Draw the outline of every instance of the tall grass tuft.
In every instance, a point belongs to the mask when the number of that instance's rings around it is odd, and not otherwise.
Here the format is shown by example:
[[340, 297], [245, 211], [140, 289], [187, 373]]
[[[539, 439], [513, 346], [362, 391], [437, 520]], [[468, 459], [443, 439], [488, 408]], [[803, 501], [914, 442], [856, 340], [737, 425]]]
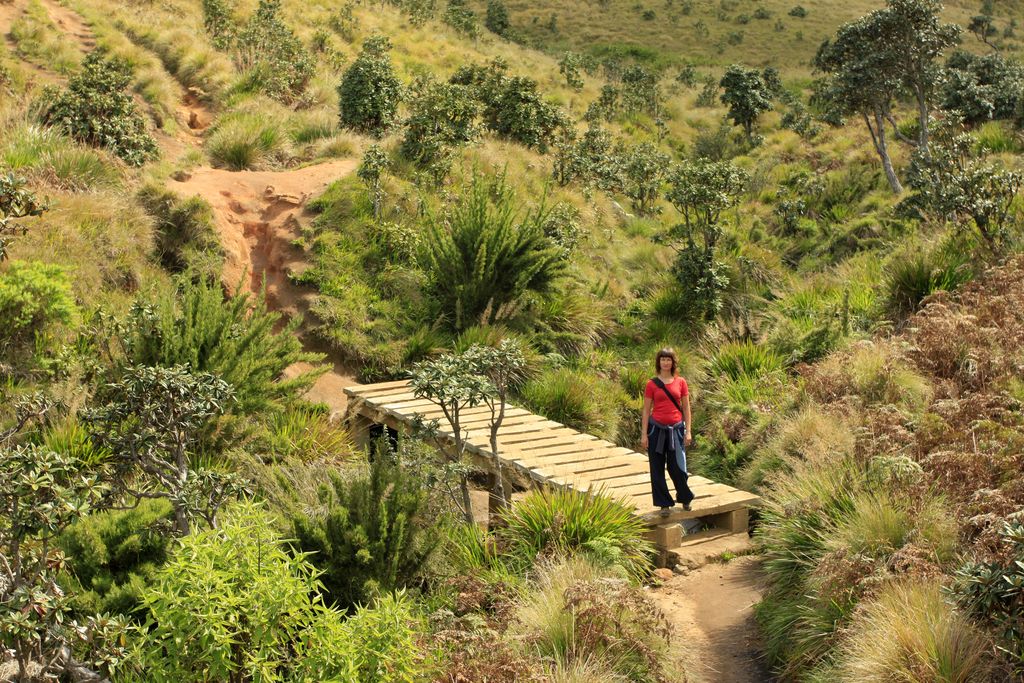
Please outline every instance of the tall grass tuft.
[[526, 404], [533, 410], [551, 419], [577, 430], [589, 433], [614, 441], [619, 428], [618, 402], [615, 394], [620, 390], [612, 383], [599, 377], [588, 371], [578, 371], [568, 368], [561, 368], [543, 372], [523, 386], [522, 396]]
[[743, 342], [730, 342], [720, 345], [710, 358], [707, 364], [707, 371], [711, 374], [722, 376], [734, 381], [745, 377], [750, 378], [759, 378], [780, 371], [783, 366], [782, 360], [770, 347], [747, 341]]
[[581, 553], [602, 565], [618, 569], [634, 580], [641, 580], [651, 570], [652, 546], [643, 537], [646, 528], [630, 506], [604, 495], [565, 489], [535, 491], [503, 513], [502, 520], [506, 526], [501, 535], [509, 543], [509, 551], [521, 562], [529, 565], [540, 555]]
[[58, 130], [33, 124], [24, 124], [11, 129], [0, 152], [0, 159], [5, 166], [61, 190], [78, 191], [117, 187], [122, 182], [122, 174], [116, 163], [102, 152], [77, 144]]
[[957, 612], [946, 602], [938, 585], [922, 583], [896, 583], [887, 587], [854, 620], [840, 655], [836, 679], [843, 682], [902, 681], [908, 683], [980, 683], [990, 681], [993, 672], [992, 649], [988, 637], [967, 618]]
[[899, 322], [918, 310], [922, 301], [928, 296], [938, 291], [952, 291], [971, 279], [973, 275], [965, 260], [955, 259], [936, 251], [931, 253], [917, 252], [896, 257], [887, 264], [883, 277], [882, 289], [886, 312]]
[[246, 110], [233, 112], [223, 115], [217, 122], [207, 142], [207, 150], [214, 165], [232, 170], [255, 170], [284, 164], [292, 157], [291, 145], [284, 127], [279, 119], [249, 106]]
[[577, 681], [584, 670], [600, 677], [592, 680], [654, 683], [672, 679], [662, 663], [667, 659], [670, 630], [664, 616], [640, 589], [610, 578], [607, 574], [579, 557], [550, 560], [541, 569], [536, 588], [523, 599], [517, 608], [512, 630], [535, 648], [537, 653], [553, 663], [558, 674], [557, 680]]

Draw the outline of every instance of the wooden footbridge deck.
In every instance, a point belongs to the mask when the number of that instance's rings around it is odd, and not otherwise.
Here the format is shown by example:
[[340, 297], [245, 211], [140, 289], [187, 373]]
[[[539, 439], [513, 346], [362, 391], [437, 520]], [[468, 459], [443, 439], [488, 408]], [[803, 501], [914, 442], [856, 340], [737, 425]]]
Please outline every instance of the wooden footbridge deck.
[[[748, 509], [761, 503], [756, 495], [697, 476], [690, 476], [689, 483], [695, 497], [689, 512], [676, 505], [669, 518], [662, 518], [652, 503], [648, 460], [646, 455], [581, 432], [515, 406], [508, 406], [499, 432], [498, 443], [506, 485], [521, 490], [547, 485], [587, 491], [602, 491], [631, 505], [652, 527], [651, 538], [665, 552], [681, 544], [683, 534], [680, 521], [699, 518], [712, 533], [704, 533], [705, 538], [747, 532]], [[439, 407], [427, 400], [415, 396], [406, 380], [348, 387], [344, 390], [349, 397], [348, 418], [358, 433], [367, 434], [371, 424], [382, 424], [402, 432], [418, 421], [438, 420], [437, 438], [440, 446], [453, 443], [453, 434]], [[466, 452], [474, 468], [493, 475], [493, 458], [489, 445], [490, 411], [486, 406], [463, 410], [462, 425], [468, 432]]]

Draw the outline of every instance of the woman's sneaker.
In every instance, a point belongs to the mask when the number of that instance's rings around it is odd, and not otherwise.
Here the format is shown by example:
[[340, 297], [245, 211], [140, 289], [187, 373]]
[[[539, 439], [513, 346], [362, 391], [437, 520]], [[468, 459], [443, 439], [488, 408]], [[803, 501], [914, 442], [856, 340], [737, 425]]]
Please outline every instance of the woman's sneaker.
[[670, 513], [671, 508], [669, 507], [661, 507], [660, 514], [661, 517], [664, 518], [668, 517]]

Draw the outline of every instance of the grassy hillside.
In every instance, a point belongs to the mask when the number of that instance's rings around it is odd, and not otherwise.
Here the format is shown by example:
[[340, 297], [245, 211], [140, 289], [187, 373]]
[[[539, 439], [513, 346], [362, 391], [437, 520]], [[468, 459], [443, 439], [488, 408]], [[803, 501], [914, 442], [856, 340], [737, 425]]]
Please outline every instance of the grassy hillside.
[[[483, 28], [489, 3], [228, 1], [0, 0], [0, 206], [6, 259], [0, 262], [0, 441], [9, 482], [55, 454], [114, 487], [90, 494], [69, 479], [57, 493], [103, 509], [129, 500], [138, 486], [162, 500], [129, 513], [113, 509], [56, 524], [73, 573], [59, 579], [75, 589], [60, 613], [83, 619], [108, 610], [132, 619], [141, 603], [160, 628], [125, 631], [135, 647], [120, 681], [150, 669], [175, 680], [177, 665], [226, 681], [197, 650], [168, 655], [186, 623], [207, 618], [173, 597], [183, 576], [235, 605], [281, 598], [244, 573], [261, 571], [264, 541], [290, 537], [312, 556], [274, 555], [275, 580], [294, 589], [275, 636], [271, 669], [309, 681], [329, 670], [341, 680], [450, 680], [650, 680], [681, 680], [657, 615], [634, 585], [649, 569], [634, 519], [606, 501], [536, 496], [537, 516], [581, 515], [582, 536], [551, 538], [525, 514], [489, 536], [459, 523], [459, 468], [436, 467], [436, 453], [410, 439], [399, 458], [410, 467], [365, 469], [345, 430], [304, 393], [331, 363], [328, 384], [404, 377], [415, 363], [509, 338], [525, 350], [514, 400], [566, 424], [636, 448], [643, 388], [655, 349], [676, 346], [695, 402], [691, 470], [765, 495], [760, 537], [770, 588], [759, 614], [771, 663], [789, 679], [854, 681], [905, 666], [908, 680], [1002, 680], [1021, 667], [1020, 597], [999, 583], [1018, 581], [1021, 531], [1019, 314], [1024, 100], [1018, 2], [995, 2], [993, 43], [1010, 62], [970, 62], [999, 80], [937, 90], [933, 98], [932, 157], [914, 155], [919, 122], [909, 93], [885, 112], [892, 162], [908, 191], [893, 193], [861, 116], [835, 117], [815, 98], [810, 62], [822, 41], [878, 4], [775, 0], [558, 3], [510, 0], [506, 38]], [[400, 97], [390, 126], [357, 125], [339, 86], [361, 69], [387, 71], [390, 62]], [[748, 134], [729, 119], [720, 80], [734, 62], [758, 69], [749, 77], [774, 84]], [[153, 482], [125, 454], [179, 447], [176, 475]], [[415, 520], [414, 531], [378, 546], [358, 524], [384, 524], [375, 503], [387, 493], [383, 515]], [[222, 494], [254, 493], [259, 506], [226, 504], [224, 532], [211, 530]], [[977, 104], [986, 111], [958, 129], [943, 103]], [[965, 27], [980, 7], [950, 1], [941, 17]], [[369, 677], [369, 652], [379, 645], [398, 673]], [[407, 624], [386, 643], [369, 643], [382, 622]], [[991, 50], [965, 30], [960, 47], [979, 57]], [[565, 622], [566, 600], [588, 606], [573, 619]], [[119, 568], [120, 545], [142, 548]], [[283, 181], [300, 168], [310, 187]], [[608, 624], [624, 623], [609, 646]], [[222, 563], [234, 543], [241, 560]], [[373, 559], [401, 556], [401, 568]], [[566, 646], [576, 628], [589, 638]], [[727, 175], [732, 185], [705, 196]]]

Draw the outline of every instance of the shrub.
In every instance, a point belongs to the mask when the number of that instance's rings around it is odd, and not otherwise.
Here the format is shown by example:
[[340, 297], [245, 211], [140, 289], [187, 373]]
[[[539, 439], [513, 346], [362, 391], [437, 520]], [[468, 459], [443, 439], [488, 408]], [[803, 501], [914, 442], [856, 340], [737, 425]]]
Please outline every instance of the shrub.
[[144, 301], [134, 308], [124, 343], [128, 362], [148, 366], [185, 366], [194, 372], [214, 373], [234, 388], [234, 403], [230, 409], [234, 414], [245, 415], [279, 411], [298, 397], [322, 371], [314, 370], [286, 379], [285, 369], [297, 362], [317, 362], [322, 358], [320, 354], [306, 353], [294, 332], [302, 319], [296, 318], [279, 330], [275, 330], [281, 314], [268, 311], [262, 300], [254, 302], [248, 294], [241, 294], [225, 300], [220, 286], [203, 281], [179, 280], [179, 291], [161, 297], [147, 305]]
[[886, 587], [854, 620], [839, 656], [838, 679], [845, 681], [898, 680], [911, 682], [952, 681], [975, 683], [992, 680], [993, 666], [988, 639], [967, 619], [955, 611], [945, 602], [938, 585], [922, 583], [897, 583]]
[[130, 617], [141, 604], [141, 596], [159, 568], [166, 560], [171, 541], [168, 532], [173, 524], [172, 506], [164, 500], [146, 500], [133, 510], [101, 512], [82, 519], [63, 533], [58, 542], [69, 558], [71, 569], [65, 587], [71, 597], [72, 609], [80, 615], [97, 614], [117, 614]]
[[955, 551], [958, 528], [950, 512], [939, 499], [931, 498], [915, 509], [904, 500], [898, 500], [884, 490], [860, 495], [854, 502], [852, 513], [840, 521], [828, 542], [832, 548], [866, 557], [886, 559], [908, 544], [913, 543], [916, 547], [930, 551], [936, 563], [949, 561]]
[[[752, 140], [753, 126], [760, 114], [773, 108], [772, 101], [772, 94], [761, 73], [754, 69], [750, 69], [734, 64], [727, 69], [719, 84], [723, 91], [721, 101], [729, 107], [729, 116], [737, 126], [743, 126], [748, 140]], [[730, 44], [737, 44], [739, 40], [734, 42], [730, 36]]]
[[661, 153], [652, 143], [641, 143], [622, 156], [623, 193], [631, 200], [632, 207], [641, 215], [646, 215], [652, 212], [658, 199], [669, 168], [670, 158], [667, 154]]
[[[11, 173], [0, 175], [0, 262], [7, 259], [7, 246], [10, 236], [17, 234], [19, 230], [18, 226], [11, 221], [15, 219], [40, 215], [44, 212], [45, 208], [43, 204], [33, 192], [24, 187], [25, 181]], [[22, 234], [26, 230], [21, 228]]]
[[[370, 668], [377, 657], [396, 656], [397, 669], [409, 671], [402, 665], [416, 649], [410, 646], [406, 608], [385, 610], [394, 619], [385, 630], [375, 617], [363, 615], [351, 624], [342, 623], [336, 613], [324, 607], [318, 597], [319, 587], [315, 570], [303, 556], [286, 553], [269, 516], [258, 506], [247, 502], [233, 509], [219, 530], [203, 531], [184, 537], [143, 597], [149, 629], [140, 635], [134, 663], [141, 680], [164, 682], [195, 679], [231, 681], [260, 678], [295, 681], [317, 679], [384, 681], [395, 680]], [[359, 668], [372, 673], [364, 679], [358, 675]], [[370, 660], [364, 668], [357, 661], [364, 657]]]
[[967, 123], [978, 124], [993, 119], [1012, 120], [1020, 103], [1024, 98], [1024, 67], [1015, 61], [1007, 59], [997, 52], [979, 56], [957, 49], [946, 61], [942, 86], [943, 110], [959, 112]]
[[476, 15], [471, 8], [467, 6], [466, 0], [448, 0], [446, 9], [443, 16], [443, 21], [458, 31], [476, 39], [479, 32], [479, 28]]
[[155, 184], [149, 184], [139, 190], [138, 199], [148, 214], [155, 219], [157, 235], [157, 251], [161, 264], [173, 273], [188, 271], [193, 275], [205, 280], [219, 279], [224, 255], [215, 226], [212, 209], [206, 201], [196, 196], [185, 200]]
[[430, 276], [429, 290], [439, 303], [441, 311], [457, 331], [475, 324], [493, 324], [509, 316], [513, 306], [529, 293], [547, 294], [566, 267], [559, 251], [545, 235], [543, 229], [544, 211], [521, 214], [514, 195], [501, 178], [492, 185], [475, 176], [463, 197], [450, 211], [444, 223], [436, 219], [431, 222], [422, 255], [425, 267]]
[[454, 149], [472, 141], [478, 134], [476, 120], [481, 106], [472, 96], [467, 87], [424, 78], [417, 81], [412, 87], [412, 97], [409, 104], [410, 115], [406, 122], [406, 130], [401, 149], [403, 155], [425, 167], [441, 162], [446, 172]]
[[503, 528], [498, 535], [508, 544], [508, 551], [523, 566], [531, 566], [538, 556], [581, 554], [598, 564], [621, 572], [630, 579], [639, 581], [651, 571], [652, 547], [644, 538], [646, 528], [631, 506], [600, 493], [581, 492], [570, 489], [534, 490], [515, 505], [508, 508], [502, 513]]
[[568, 368], [561, 368], [544, 372], [527, 382], [522, 389], [523, 401], [534, 411], [574, 429], [614, 441], [618, 430], [618, 411], [614, 385], [590, 372], [578, 372]]
[[298, 515], [291, 520], [297, 548], [310, 556], [311, 560], [323, 572], [321, 576], [327, 598], [338, 607], [349, 610], [381, 594], [412, 584], [418, 577], [441, 539], [435, 521], [429, 510], [428, 490], [399, 462], [393, 461], [386, 448], [380, 448], [375, 456], [369, 471], [346, 480], [336, 473], [330, 474], [330, 488], [323, 493], [326, 512], [321, 516]]
[[206, 143], [207, 150], [213, 164], [231, 170], [255, 170], [284, 163], [291, 159], [291, 151], [287, 134], [278, 118], [253, 108], [248, 108], [220, 116], [212, 129]]
[[798, 5], [789, 10], [788, 15], [793, 17], [800, 18], [805, 18], [808, 13], [806, 9], [802, 6]]
[[581, 666], [605, 672], [599, 680], [626, 680], [647, 683], [662, 683], [669, 680], [672, 673], [665, 667], [671, 630], [664, 616], [642, 591], [623, 582], [610, 580], [583, 560], [578, 558], [551, 562], [541, 570], [537, 588], [523, 599], [517, 609], [513, 630], [535, 649], [538, 655], [552, 660], [561, 671]]
[[953, 586], [953, 594], [962, 606], [995, 630], [1001, 638], [999, 649], [1009, 656], [1017, 675], [1024, 673], [1024, 592], [1021, 588], [1024, 584], [1024, 525], [1007, 523], [999, 533], [1008, 553], [1008, 560], [1004, 562], [987, 562], [969, 561], [958, 569]]
[[10, 353], [29, 344], [36, 338], [46, 334], [55, 326], [71, 323], [78, 314], [67, 273], [60, 266], [34, 262], [12, 261], [4, 272], [0, 272], [0, 348]]
[[483, 120], [488, 129], [500, 136], [544, 152], [553, 141], [557, 129], [566, 123], [565, 115], [555, 106], [545, 101], [539, 92], [536, 81], [522, 76], [507, 77], [507, 64], [499, 59], [485, 65], [473, 65], [460, 68], [450, 79], [451, 83], [469, 86], [483, 108]]
[[288, 103], [304, 91], [315, 71], [315, 60], [299, 39], [278, 16], [282, 0], [260, 0], [256, 11], [238, 34], [234, 47], [234, 59], [240, 70], [245, 74], [251, 89], [258, 90], [277, 100]]
[[48, 124], [62, 127], [71, 137], [91, 145], [105, 147], [131, 165], [140, 165], [158, 154], [156, 142], [147, 131], [145, 120], [128, 91], [131, 80], [131, 70], [125, 61], [116, 58], [106, 59], [101, 51], [93, 51], [83, 60], [82, 71], [70, 79], [66, 90], [62, 92], [47, 91], [43, 120]]
[[511, 26], [508, 10], [503, 0], [488, 0], [484, 24], [486, 28], [497, 35], [508, 38]]
[[358, 57], [345, 72], [338, 87], [340, 119], [341, 125], [379, 138], [394, 124], [402, 94], [401, 84], [394, 72], [388, 53], [391, 46], [387, 38], [382, 36], [375, 36], [366, 40]]

